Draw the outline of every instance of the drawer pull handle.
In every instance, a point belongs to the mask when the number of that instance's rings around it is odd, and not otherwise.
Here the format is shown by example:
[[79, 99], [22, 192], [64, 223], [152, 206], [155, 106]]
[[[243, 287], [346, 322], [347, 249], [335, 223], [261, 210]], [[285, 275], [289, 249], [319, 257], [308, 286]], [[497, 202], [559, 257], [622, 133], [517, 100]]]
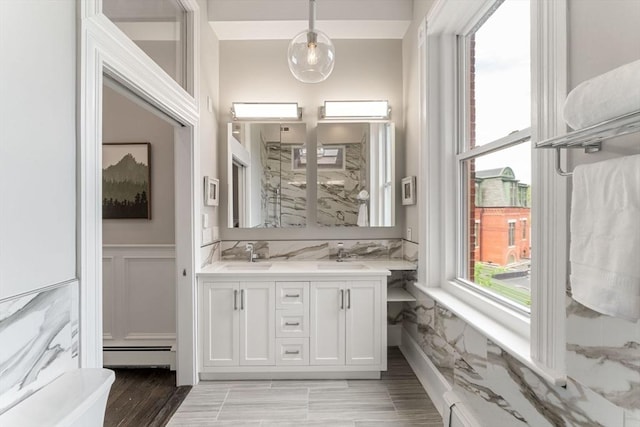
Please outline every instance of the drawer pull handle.
[[285, 322], [285, 326], [298, 326], [301, 324], [298, 322]]
[[299, 298], [300, 296], [300, 294], [285, 294], [285, 297], [288, 298]]
[[294, 351], [285, 351], [285, 354], [288, 355], [298, 354], [301, 352], [298, 350]]
[[238, 291], [236, 290], [234, 290], [234, 310], [237, 310], [238, 309], [237, 302], [237, 297]]

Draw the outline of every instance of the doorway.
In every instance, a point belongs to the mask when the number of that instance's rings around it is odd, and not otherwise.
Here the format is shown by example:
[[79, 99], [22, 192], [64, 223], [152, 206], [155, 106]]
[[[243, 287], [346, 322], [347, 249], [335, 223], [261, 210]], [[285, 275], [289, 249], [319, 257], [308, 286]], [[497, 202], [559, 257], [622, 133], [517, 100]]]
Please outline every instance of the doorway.
[[102, 104], [102, 191], [103, 365], [109, 367], [127, 366], [162, 367], [175, 370], [176, 328], [176, 290], [175, 201], [174, 130], [181, 126], [109, 77], [104, 78]]

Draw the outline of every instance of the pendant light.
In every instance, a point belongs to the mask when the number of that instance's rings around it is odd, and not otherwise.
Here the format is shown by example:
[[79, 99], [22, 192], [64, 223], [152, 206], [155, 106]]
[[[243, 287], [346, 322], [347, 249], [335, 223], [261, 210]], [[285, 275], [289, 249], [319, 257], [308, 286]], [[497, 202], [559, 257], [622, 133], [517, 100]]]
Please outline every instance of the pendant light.
[[316, 0], [309, 0], [309, 28], [295, 36], [289, 44], [288, 51], [288, 59], [289, 69], [296, 79], [304, 83], [318, 83], [327, 79], [333, 70], [335, 62], [335, 50], [333, 44], [327, 35], [322, 32], [315, 29]]

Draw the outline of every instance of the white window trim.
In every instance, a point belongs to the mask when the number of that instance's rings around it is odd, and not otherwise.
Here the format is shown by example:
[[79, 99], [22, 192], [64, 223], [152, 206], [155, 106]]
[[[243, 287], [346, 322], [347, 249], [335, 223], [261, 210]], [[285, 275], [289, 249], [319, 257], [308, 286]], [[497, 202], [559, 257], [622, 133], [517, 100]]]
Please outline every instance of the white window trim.
[[[456, 277], [457, 225], [454, 213], [457, 208], [457, 168], [444, 165], [455, 165], [458, 128], [457, 35], [468, 33], [477, 17], [484, 15], [496, 1], [438, 0], [419, 29], [420, 99], [420, 174], [419, 221], [426, 226], [421, 228], [418, 278], [417, 287], [482, 332], [490, 339], [548, 381], [556, 385], [566, 385], [565, 366], [565, 294], [567, 271], [567, 182], [554, 172], [554, 163], [552, 150], [532, 150], [533, 170], [538, 172], [532, 183], [532, 217], [540, 219], [531, 234], [532, 246], [538, 249], [532, 263], [532, 277], [538, 286], [532, 286], [532, 302], [530, 319], [452, 281]], [[532, 84], [532, 144], [547, 137], [567, 132], [561, 114], [566, 92], [566, 0], [553, 1], [532, 0]]]

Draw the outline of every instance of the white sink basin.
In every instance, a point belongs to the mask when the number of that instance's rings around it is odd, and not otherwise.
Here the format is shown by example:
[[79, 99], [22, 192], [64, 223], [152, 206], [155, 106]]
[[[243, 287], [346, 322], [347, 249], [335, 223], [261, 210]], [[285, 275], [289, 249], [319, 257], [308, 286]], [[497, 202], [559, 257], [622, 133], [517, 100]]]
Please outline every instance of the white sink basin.
[[267, 270], [273, 265], [269, 263], [251, 263], [247, 262], [246, 264], [238, 263], [240, 264], [229, 264], [224, 266], [224, 270]]
[[368, 268], [365, 264], [349, 263], [351, 262], [341, 263], [336, 262], [331, 264], [317, 264], [317, 268], [321, 270], [359, 270], [366, 269]]

